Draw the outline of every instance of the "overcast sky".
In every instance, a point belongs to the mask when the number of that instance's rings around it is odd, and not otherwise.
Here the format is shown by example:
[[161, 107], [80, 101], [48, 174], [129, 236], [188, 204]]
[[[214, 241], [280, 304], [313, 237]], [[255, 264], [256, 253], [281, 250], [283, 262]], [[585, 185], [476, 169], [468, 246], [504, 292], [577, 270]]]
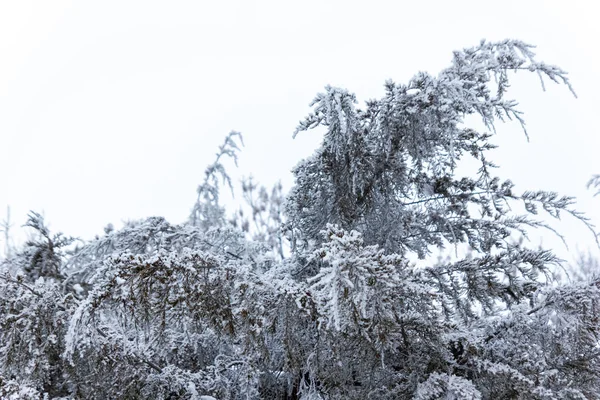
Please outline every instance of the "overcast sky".
[[[52, 228], [89, 239], [108, 223], [160, 214], [176, 224], [185, 220], [195, 199], [195, 189], [221, 140], [231, 129], [243, 132], [245, 145], [235, 177], [251, 174], [269, 186], [280, 178], [287, 189], [292, 185], [291, 167], [314, 150], [321, 138], [312, 131], [291, 139], [296, 123], [309, 112], [308, 103], [327, 84], [349, 88], [362, 100], [382, 96], [385, 79], [405, 82], [421, 69], [434, 74], [449, 64], [453, 50], [477, 44], [482, 39], [518, 38], [536, 45], [540, 59], [568, 70], [579, 99], [575, 99], [565, 87], [550, 85], [544, 94], [536, 76], [519, 76], [510, 93], [521, 102], [531, 139], [529, 143], [516, 125], [499, 126], [497, 160], [502, 166], [499, 175], [515, 180], [518, 189], [545, 189], [578, 196], [580, 208], [600, 224], [600, 196], [594, 199], [584, 185], [593, 173], [600, 173], [598, 123], [599, 108], [600, 32], [594, 1], [419, 1], [193, 1], [0, 1], [0, 214], [10, 204], [16, 225], [22, 225], [28, 210], [43, 211]], [[568, 221], [562, 227], [574, 247], [588, 245], [592, 239], [581, 226]]]

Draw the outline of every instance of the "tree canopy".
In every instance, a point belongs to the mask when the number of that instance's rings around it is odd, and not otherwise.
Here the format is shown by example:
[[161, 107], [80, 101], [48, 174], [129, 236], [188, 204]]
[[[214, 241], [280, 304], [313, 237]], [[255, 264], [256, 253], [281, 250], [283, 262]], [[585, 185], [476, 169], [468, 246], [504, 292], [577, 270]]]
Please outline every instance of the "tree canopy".
[[[240, 133], [231, 132], [204, 173], [188, 220], [176, 226], [157, 216], [127, 223], [120, 231], [108, 226], [103, 235], [86, 242], [50, 232], [41, 214], [31, 213], [27, 225], [33, 238], [7, 256], [0, 265], [0, 397], [10, 399], [324, 399], [594, 399], [600, 389], [600, 281], [592, 276], [574, 283], [557, 281], [554, 273], [563, 262], [548, 249], [532, 248], [523, 240], [532, 229], [547, 229], [557, 234], [551, 219], [576, 218], [593, 231], [590, 221], [573, 207], [575, 199], [549, 191], [517, 192], [511, 180], [500, 178], [489, 153], [498, 123], [515, 119], [525, 130], [525, 121], [516, 101], [508, 97], [511, 72], [536, 73], [541, 80], [564, 84], [574, 95], [565, 70], [537, 61], [532, 46], [514, 39], [455, 51], [449, 67], [434, 76], [420, 72], [405, 84], [386, 81], [384, 97], [360, 104], [350, 91], [329, 86], [311, 102], [312, 112], [299, 123], [294, 135], [319, 127], [324, 133], [321, 146], [293, 170], [295, 184], [286, 196], [280, 184], [269, 190], [249, 178], [243, 180], [241, 201], [233, 213], [219, 201], [223, 186], [234, 188], [223, 161], [237, 158], [242, 144]], [[475, 173], [461, 175], [459, 166], [465, 162], [478, 163]], [[436, 259], [431, 255], [443, 249], [455, 249], [453, 259]], [[468, 116], [479, 116], [483, 129], [468, 125]]]

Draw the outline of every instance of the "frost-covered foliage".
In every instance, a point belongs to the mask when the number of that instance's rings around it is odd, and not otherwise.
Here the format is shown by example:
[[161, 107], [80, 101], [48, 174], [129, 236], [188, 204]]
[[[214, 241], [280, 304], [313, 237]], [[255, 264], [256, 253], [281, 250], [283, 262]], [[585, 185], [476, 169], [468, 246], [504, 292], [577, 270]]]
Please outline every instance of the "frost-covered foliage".
[[219, 201], [220, 197], [220, 181], [232, 188], [231, 179], [227, 173], [225, 167], [222, 163], [222, 157], [231, 157], [237, 165], [239, 147], [238, 142], [243, 144], [242, 137], [239, 132], [232, 131], [227, 136], [217, 152], [215, 161], [206, 168], [205, 173], [204, 180], [197, 188], [198, 197], [190, 216], [189, 223], [194, 226], [197, 226], [205, 230], [221, 226], [225, 223], [225, 210], [221, 205]]
[[205, 233], [201, 228], [188, 224], [174, 226], [161, 217], [151, 217], [144, 220], [127, 222], [122, 230], [116, 231], [107, 231], [103, 237], [99, 237], [76, 250], [66, 263], [64, 269], [68, 276], [64, 284], [75, 285], [78, 291], [88, 290], [90, 277], [102, 266], [105, 260], [111, 256], [124, 253], [152, 255], [164, 250], [179, 253], [185, 249], [202, 250], [210, 249], [229, 258], [240, 259], [251, 245], [244, 241], [242, 233], [228, 226], [218, 226]]
[[[304, 246], [312, 240], [320, 240], [319, 233], [327, 223], [336, 223], [346, 229], [355, 229], [363, 233], [367, 242], [380, 244], [385, 250], [402, 254], [413, 251], [422, 258], [430, 254], [430, 248], [465, 242], [475, 250], [488, 252], [495, 247], [502, 247], [505, 239], [526, 226], [543, 226], [542, 222], [531, 217], [541, 208], [557, 218], [561, 211], [581, 217], [570, 208], [572, 200], [549, 192], [528, 192], [517, 194], [511, 181], [492, 176], [494, 165], [487, 152], [495, 146], [489, 141], [499, 120], [514, 119], [524, 124], [516, 101], [506, 98], [509, 71], [526, 70], [569, 85], [565, 73], [559, 68], [536, 62], [530, 46], [518, 41], [506, 41], [498, 43], [482, 42], [479, 46], [455, 53], [451, 66], [435, 77], [421, 72], [404, 85], [389, 81], [385, 84], [386, 94], [382, 99], [368, 101], [364, 109], [356, 108], [357, 98], [345, 89], [329, 87], [313, 100], [314, 112], [299, 124], [296, 133], [320, 126], [325, 127], [326, 131], [322, 147], [311, 157], [301, 162], [295, 169], [296, 183], [286, 206], [297, 245]], [[480, 166], [474, 176], [456, 176], [456, 167], [465, 157], [477, 160]], [[479, 115], [488, 129], [481, 133], [464, 124], [465, 116]], [[516, 202], [523, 202], [528, 213], [524, 215], [511, 215], [510, 211]]]
[[26, 242], [21, 251], [12, 256], [12, 255], [5, 260], [5, 264], [12, 269], [25, 273], [27, 279], [32, 282], [41, 277], [47, 279], [61, 280], [65, 278], [62, 273], [62, 266], [67, 255], [66, 249], [76, 240], [73, 238], [64, 236], [63, 233], [51, 234], [45, 223], [43, 216], [39, 213], [31, 212], [28, 217], [25, 227], [32, 228], [30, 239]]
[[172, 393], [192, 395], [196, 391], [216, 393], [220, 397], [237, 397], [246, 383], [250, 391], [255, 384], [245, 382], [247, 372], [246, 357], [236, 346], [236, 327], [231, 305], [234, 274], [241, 272], [223, 264], [223, 260], [205, 253], [186, 250], [179, 254], [162, 251], [150, 256], [124, 254], [107, 260], [104, 266], [97, 271], [92, 282], [94, 288], [73, 314], [67, 335], [65, 355], [72, 365], [83, 366], [90, 372], [104, 363], [103, 375], [111, 382], [119, 382], [114, 387], [107, 387], [103, 382], [85, 381], [79, 383], [82, 398], [122, 398], [140, 393], [150, 396], [168, 397]]
[[[67, 368], [62, 357], [64, 350], [66, 332], [74, 303], [74, 297], [62, 292], [58, 283], [40, 278], [35, 283], [28, 283], [24, 275], [13, 276], [4, 270], [0, 276], [0, 394], [3, 390], [10, 393], [23, 385], [34, 388], [41, 393], [59, 397], [70, 393], [70, 381], [63, 379]], [[21, 398], [5, 394], [6, 398]], [[10, 385], [5, 388], [3, 384]]]
[[588, 182], [587, 187], [595, 189], [596, 191], [594, 195], [596, 196], [600, 194], [600, 174], [595, 174]]
[[244, 203], [232, 218], [231, 222], [233, 226], [238, 227], [250, 237], [254, 241], [262, 243], [272, 250], [277, 257], [283, 259], [287, 253], [288, 247], [282, 231], [284, 220], [284, 211], [283, 209], [285, 197], [281, 183], [275, 184], [269, 192], [264, 186], [260, 186], [250, 177], [242, 180], [242, 192]]
[[[104, 235], [70, 249], [71, 239], [50, 234], [40, 215], [32, 213], [28, 224], [38, 235], [0, 264], [0, 397], [10, 399], [306, 399], [594, 399], [600, 391], [600, 281], [592, 276], [567, 285], [552, 280], [561, 262], [549, 250], [528, 248], [521, 239], [533, 228], [555, 229], [547, 222], [566, 214], [593, 228], [587, 219], [573, 208], [573, 199], [544, 191], [516, 192], [511, 182], [492, 175], [494, 166], [488, 155], [497, 122], [510, 118], [525, 124], [515, 101], [506, 98], [509, 71], [526, 70], [571, 87], [564, 71], [536, 61], [531, 46], [518, 41], [487, 43], [455, 53], [451, 66], [435, 77], [421, 72], [405, 85], [387, 82], [385, 96], [359, 109], [356, 97], [346, 90], [329, 87], [313, 101], [314, 112], [299, 125], [297, 132], [320, 126], [326, 128], [322, 146], [294, 170], [296, 184], [286, 198], [280, 184], [270, 191], [248, 178], [241, 182], [242, 203], [230, 219], [220, 201], [220, 184], [233, 186], [222, 162], [224, 156], [237, 158], [239, 133], [229, 134], [205, 173], [189, 222], [176, 226], [158, 217], [128, 223], [121, 229], [106, 228]], [[467, 159], [476, 159], [480, 167], [473, 175], [458, 176], [459, 166]], [[482, 133], [464, 124], [468, 115], [479, 115], [487, 128]], [[431, 253], [450, 246], [457, 248], [451, 260], [433, 260]]]

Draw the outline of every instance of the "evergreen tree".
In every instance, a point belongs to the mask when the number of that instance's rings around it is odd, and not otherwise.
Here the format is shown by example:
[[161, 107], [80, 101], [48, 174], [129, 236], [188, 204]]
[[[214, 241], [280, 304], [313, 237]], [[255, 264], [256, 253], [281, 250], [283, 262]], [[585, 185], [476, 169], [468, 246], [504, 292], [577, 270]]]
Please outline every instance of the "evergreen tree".
[[[41, 216], [32, 212], [27, 223], [38, 235], [0, 265], [0, 397], [36, 399], [304, 399], [594, 399], [600, 390], [600, 281], [594, 276], [570, 283], [552, 281], [562, 262], [549, 250], [528, 248], [521, 239], [533, 228], [554, 229], [547, 219], [571, 216], [593, 230], [591, 222], [573, 208], [574, 199], [545, 191], [516, 192], [513, 184], [494, 175], [495, 166], [489, 156], [497, 123], [511, 118], [525, 125], [515, 100], [507, 98], [509, 71], [528, 71], [571, 88], [564, 70], [536, 61], [531, 45], [508, 39], [455, 52], [450, 66], [435, 77], [421, 72], [406, 84], [387, 82], [385, 95], [360, 108], [354, 95], [343, 89], [328, 87], [313, 100], [314, 112], [301, 122], [295, 133], [321, 126], [326, 131], [321, 147], [294, 169], [296, 184], [285, 199], [279, 184], [270, 192], [250, 179], [243, 180], [241, 209], [229, 220], [220, 199], [220, 184], [233, 185], [222, 162], [224, 156], [237, 158], [239, 133], [230, 133], [205, 172], [191, 216], [186, 224], [174, 225], [159, 217], [129, 222], [120, 231], [108, 226], [105, 234], [66, 252], [73, 239], [50, 234]], [[459, 175], [460, 165], [471, 158], [480, 166], [474, 175]], [[433, 260], [432, 252], [450, 247], [457, 249], [452, 260]], [[481, 116], [486, 130], [477, 130], [465, 124], [469, 115]]]

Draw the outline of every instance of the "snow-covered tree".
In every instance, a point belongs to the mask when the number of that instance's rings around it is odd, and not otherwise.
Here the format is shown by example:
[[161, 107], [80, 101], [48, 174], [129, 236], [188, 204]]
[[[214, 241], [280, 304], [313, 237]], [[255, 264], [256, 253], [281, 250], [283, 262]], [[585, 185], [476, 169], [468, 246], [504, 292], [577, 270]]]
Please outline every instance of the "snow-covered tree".
[[[506, 98], [509, 71], [526, 70], [570, 86], [566, 73], [559, 68], [535, 61], [531, 46], [518, 41], [509, 40], [499, 43], [482, 42], [479, 46], [455, 53], [451, 65], [436, 77], [420, 72], [405, 85], [389, 81], [385, 83], [386, 95], [381, 99], [368, 101], [364, 109], [357, 108], [356, 96], [343, 89], [328, 87], [313, 100], [314, 112], [299, 124], [296, 133], [323, 125], [326, 131], [322, 145], [313, 156], [301, 162], [294, 171], [297, 182], [286, 204], [291, 226], [298, 244], [320, 240], [319, 232], [329, 223], [336, 223], [346, 229], [358, 229], [369, 243], [377, 243], [385, 249], [400, 254], [413, 252], [424, 258], [430, 253], [430, 245], [438, 248], [449, 244], [466, 243], [475, 250], [488, 252], [494, 247], [499, 247], [515, 231], [527, 226], [543, 226], [543, 222], [531, 218], [540, 207], [557, 218], [561, 212], [580, 217], [571, 207], [572, 199], [549, 192], [532, 192], [516, 193], [510, 180], [503, 180], [492, 175], [495, 166], [487, 152], [495, 146], [490, 141], [498, 121], [515, 119], [525, 126], [516, 101]], [[456, 169], [460, 162], [468, 158], [476, 160], [480, 166], [475, 176], [457, 176]], [[488, 129], [480, 132], [464, 124], [468, 115], [479, 115]], [[523, 203], [529, 215], [510, 215], [511, 205], [517, 202]]]
[[[360, 106], [355, 95], [344, 89], [328, 87], [313, 100], [314, 111], [299, 124], [296, 133], [321, 126], [325, 132], [322, 146], [294, 169], [296, 182], [287, 198], [278, 184], [270, 192], [249, 178], [241, 182], [241, 203], [232, 219], [220, 200], [220, 185], [234, 186], [222, 162], [225, 156], [236, 159], [242, 137], [233, 131], [220, 147], [215, 161], [207, 167], [189, 221], [175, 226], [159, 216], [126, 223], [122, 230], [109, 226], [103, 235], [72, 248], [72, 239], [50, 234], [40, 214], [31, 213], [27, 226], [37, 232], [34, 238], [0, 264], [0, 397], [38, 399], [291, 399], [594, 399], [600, 390], [600, 281], [592, 275], [571, 284], [553, 281], [561, 262], [550, 250], [527, 247], [523, 239], [531, 229], [542, 228], [558, 234], [550, 222], [566, 215], [593, 229], [587, 218], [574, 209], [574, 199], [546, 191], [517, 192], [513, 184], [494, 175], [495, 167], [489, 154], [498, 123], [512, 118], [525, 127], [517, 102], [507, 97], [510, 71], [532, 72], [571, 88], [564, 70], [536, 61], [531, 45], [508, 39], [455, 52], [450, 66], [436, 76], [420, 73], [406, 84], [387, 82], [385, 95]], [[455, 250], [452, 259], [434, 259], [431, 255], [452, 246]], [[483, 120], [483, 129], [476, 129], [467, 123], [474, 114]], [[460, 165], [475, 160], [480, 167], [471, 175]]]

